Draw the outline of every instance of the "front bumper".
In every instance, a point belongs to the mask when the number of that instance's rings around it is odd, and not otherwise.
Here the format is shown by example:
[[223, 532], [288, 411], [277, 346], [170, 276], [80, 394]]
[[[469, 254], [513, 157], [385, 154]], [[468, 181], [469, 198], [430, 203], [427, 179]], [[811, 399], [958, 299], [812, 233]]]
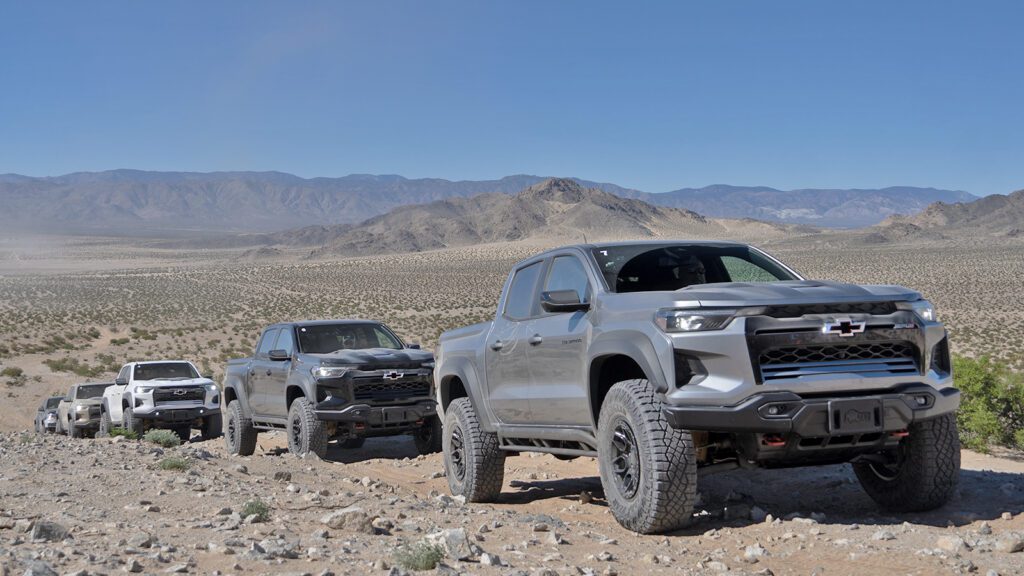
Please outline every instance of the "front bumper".
[[384, 428], [410, 426], [429, 417], [437, 416], [437, 405], [434, 399], [423, 399], [411, 404], [388, 406], [373, 406], [366, 404], [346, 404], [343, 399], [332, 398], [316, 404], [315, 413], [318, 419], [325, 421], [344, 423], [360, 424], [373, 428], [379, 427]]
[[[854, 434], [888, 433], [906, 430], [911, 423], [928, 420], [957, 410], [960, 400], [960, 391], [952, 387], [938, 389], [922, 384], [912, 384], [890, 390], [872, 393], [820, 395], [803, 397], [791, 392], [768, 392], [756, 394], [733, 406], [664, 406], [664, 413], [670, 425], [678, 429], [741, 433], [748, 432], [785, 435], [793, 432], [802, 437], [824, 437]], [[859, 414], [864, 414], [864, 421], [858, 421]], [[776, 414], [769, 413], [774, 405]], [[854, 413], [852, 419], [848, 414], [851, 409]]]
[[149, 422], [170, 423], [185, 423], [220, 414], [220, 406], [212, 408], [200, 406], [192, 408], [164, 408], [142, 413], [133, 412], [133, 417]]

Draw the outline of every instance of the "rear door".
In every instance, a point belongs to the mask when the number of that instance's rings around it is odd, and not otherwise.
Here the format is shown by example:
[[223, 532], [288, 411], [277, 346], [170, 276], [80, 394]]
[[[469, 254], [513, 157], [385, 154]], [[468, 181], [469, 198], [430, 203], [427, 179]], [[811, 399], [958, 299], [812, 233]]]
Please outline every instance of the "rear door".
[[[587, 344], [591, 333], [590, 311], [552, 313], [542, 312], [541, 316], [532, 321], [527, 340], [527, 353], [531, 372], [530, 405], [535, 423], [549, 425], [589, 426], [590, 420], [586, 359]], [[581, 302], [588, 302], [592, 294], [592, 284], [582, 260], [570, 253], [555, 256], [547, 268], [541, 291], [574, 290]]]
[[258, 345], [254, 356], [249, 365], [245, 387], [251, 411], [257, 415], [266, 415], [265, 381], [270, 378], [272, 371], [269, 358], [269, 352], [273, 349], [280, 330], [279, 328], [268, 328], [264, 333]]
[[[264, 412], [267, 416], [280, 417], [287, 417], [286, 392], [286, 384], [292, 365], [292, 361], [271, 361], [267, 359], [266, 364], [266, 374], [261, 381]], [[292, 327], [287, 326], [280, 329], [278, 336], [272, 350], [283, 350], [291, 356], [294, 352], [294, 335]]]
[[119, 381], [129, 382], [131, 375], [131, 368], [129, 364], [122, 367], [115, 380], [115, 384], [106, 388], [103, 397], [108, 409], [111, 422], [116, 425], [120, 425], [123, 417], [122, 400], [127, 384], [117, 385], [116, 382]]
[[507, 424], [526, 423], [531, 421], [529, 399], [530, 372], [526, 348], [529, 346], [526, 335], [529, 330], [529, 323], [536, 315], [537, 290], [543, 261], [536, 261], [517, 269], [514, 273], [499, 309], [498, 314], [485, 341], [485, 364], [489, 403], [497, 421]]

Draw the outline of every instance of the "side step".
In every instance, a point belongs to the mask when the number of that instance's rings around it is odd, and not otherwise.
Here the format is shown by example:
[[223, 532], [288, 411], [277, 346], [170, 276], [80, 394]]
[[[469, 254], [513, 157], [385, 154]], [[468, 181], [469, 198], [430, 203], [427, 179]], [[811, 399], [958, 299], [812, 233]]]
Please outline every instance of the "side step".
[[520, 452], [537, 452], [568, 456], [575, 456], [598, 457], [596, 447], [584, 442], [567, 440], [551, 440], [531, 438], [499, 437], [499, 446], [501, 450]]

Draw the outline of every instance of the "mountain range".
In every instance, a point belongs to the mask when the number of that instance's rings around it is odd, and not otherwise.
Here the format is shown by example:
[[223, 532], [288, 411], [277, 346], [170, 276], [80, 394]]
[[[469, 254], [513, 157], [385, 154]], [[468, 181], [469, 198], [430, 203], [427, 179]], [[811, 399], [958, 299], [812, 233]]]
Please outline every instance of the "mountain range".
[[[0, 175], [0, 225], [6, 230], [139, 234], [274, 232], [306, 226], [356, 224], [399, 207], [488, 194], [513, 195], [546, 179], [540, 176], [516, 175], [495, 180], [455, 181], [440, 179], [409, 179], [394, 175], [353, 175], [337, 178], [305, 178], [278, 172], [224, 172], [204, 173], [115, 170], [103, 172], [76, 173], [54, 177], [32, 177], [13, 174]], [[877, 190], [805, 190], [785, 191], [764, 187], [713, 186], [662, 193], [645, 192], [608, 183], [572, 179], [584, 187], [662, 207], [687, 209], [714, 218], [751, 218], [788, 223], [808, 223], [836, 228], [872, 225], [893, 214], [914, 214], [935, 201], [953, 202], [974, 200], [973, 196], [964, 192], [923, 188], [900, 187]]]

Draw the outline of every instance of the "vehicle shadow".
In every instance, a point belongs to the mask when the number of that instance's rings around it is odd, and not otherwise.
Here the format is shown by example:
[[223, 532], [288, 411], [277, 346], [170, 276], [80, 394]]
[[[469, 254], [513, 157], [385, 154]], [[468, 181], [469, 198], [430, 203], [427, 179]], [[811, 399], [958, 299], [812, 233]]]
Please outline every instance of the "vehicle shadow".
[[[750, 510], [755, 506], [778, 519], [792, 515], [807, 518], [813, 513], [820, 524], [900, 525], [904, 522], [938, 527], [961, 526], [975, 521], [999, 519], [1002, 513], [1021, 514], [1024, 510], [1024, 474], [976, 470], [962, 470], [958, 489], [952, 500], [940, 509], [918, 513], [893, 513], [882, 510], [864, 493], [849, 465], [773, 470], [737, 470], [701, 477], [698, 486], [700, 504], [695, 509], [697, 520], [691, 527], [674, 533], [678, 535], [699, 534], [713, 528], [752, 525]], [[509, 482], [514, 491], [503, 492], [499, 502], [505, 504], [522, 504], [553, 498], [579, 502], [581, 492], [586, 491], [592, 495], [591, 504], [607, 507], [598, 476], [566, 479]]]
[[360, 462], [375, 459], [391, 459], [398, 460], [406, 458], [415, 459], [419, 454], [411, 436], [391, 436], [393, 437], [368, 438], [360, 448], [343, 448], [337, 440], [329, 443], [325, 460], [329, 462], [347, 464]]

